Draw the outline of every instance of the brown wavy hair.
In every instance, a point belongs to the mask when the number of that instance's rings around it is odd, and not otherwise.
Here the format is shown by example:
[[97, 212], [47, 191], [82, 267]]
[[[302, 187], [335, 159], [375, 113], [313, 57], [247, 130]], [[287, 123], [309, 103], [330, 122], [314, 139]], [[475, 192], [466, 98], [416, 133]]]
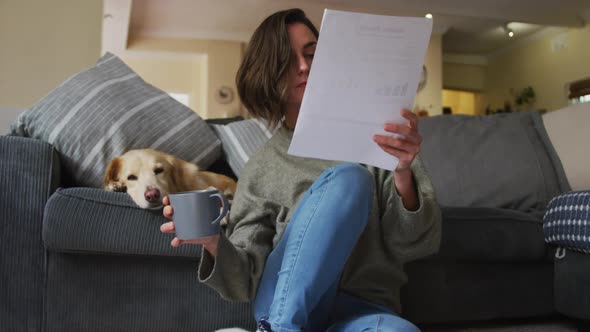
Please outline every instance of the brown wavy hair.
[[287, 99], [287, 75], [292, 56], [292, 51], [288, 33], [287, 26], [294, 23], [301, 23], [306, 25], [318, 39], [319, 35], [317, 30], [301, 9], [290, 9], [277, 12], [266, 18], [255, 31], [251, 38], [236, 76], [236, 83], [239, 96], [242, 102], [252, 116], [266, 120], [273, 126], [278, 125], [284, 115], [284, 109]]

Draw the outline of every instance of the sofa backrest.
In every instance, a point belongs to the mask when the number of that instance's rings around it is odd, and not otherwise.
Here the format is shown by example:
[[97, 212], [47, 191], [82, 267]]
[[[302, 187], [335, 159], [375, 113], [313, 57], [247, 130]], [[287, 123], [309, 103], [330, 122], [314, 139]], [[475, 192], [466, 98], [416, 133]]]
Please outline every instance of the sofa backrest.
[[485, 116], [445, 115], [421, 119], [419, 130], [424, 139], [421, 152], [421, 156], [433, 182], [439, 203], [443, 206], [496, 207], [525, 211], [543, 211], [551, 198], [570, 189], [561, 164], [549, 139], [538, 112], [518, 112]]

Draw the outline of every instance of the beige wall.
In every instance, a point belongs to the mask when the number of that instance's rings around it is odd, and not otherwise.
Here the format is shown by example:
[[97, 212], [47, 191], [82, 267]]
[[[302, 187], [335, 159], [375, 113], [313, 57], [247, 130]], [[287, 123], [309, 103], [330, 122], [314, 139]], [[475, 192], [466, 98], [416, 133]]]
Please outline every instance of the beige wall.
[[414, 108], [421, 110], [427, 110], [430, 115], [437, 115], [442, 113], [442, 35], [432, 34], [431, 38], [425, 59], [425, 64], [427, 68], [428, 77], [426, 86], [421, 91], [417, 93]]
[[121, 59], [137, 73], [147, 82], [169, 93], [177, 93], [189, 95], [189, 107], [203, 117], [203, 112], [206, 108], [206, 99], [203, 95], [207, 90], [203, 83], [206, 78], [204, 71], [204, 66], [206, 63], [206, 57], [198, 55], [184, 55], [172, 53], [162, 53], [148, 54], [144, 53], [136, 54], [130, 52], [120, 55]]
[[77, 72], [94, 65], [100, 55], [100, 48], [102, 17], [102, 0], [54, 0], [50, 1], [20, 0], [0, 0], [0, 108], [24, 108], [32, 106], [66, 79]]
[[[132, 37], [128, 47], [128, 51], [145, 53], [154, 52], [170, 52], [197, 56], [203, 58], [202, 73], [197, 74], [200, 80], [206, 81], [206, 85], [200, 84], [197, 92], [193, 92], [201, 95], [201, 109], [193, 109], [204, 118], [230, 117], [241, 114], [240, 104], [235, 85], [235, 76], [242, 58], [242, 42], [208, 40], [148, 37]], [[215, 99], [216, 90], [223, 86], [230, 86], [235, 94], [232, 102], [228, 104], [220, 104]], [[196, 67], [186, 69], [192, 73], [196, 72]], [[138, 72], [142, 76], [148, 72]]]
[[486, 66], [466, 64], [450, 63], [445, 62], [443, 65], [443, 86], [445, 89], [462, 90], [479, 92], [485, 90], [485, 84]]
[[[510, 88], [517, 92], [530, 85], [536, 91], [537, 99], [532, 108], [537, 109], [555, 110], [568, 104], [567, 93], [567, 87], [568, 83], [584, 78], [590, 77], [590, 66], [588, 62], [590, 58], [590, 24], [584, 28], [574, 29], [569, 29], [565, 32], [557, 32], [545, 35], [538, 39], [519, 46], [495, 56], [490, 57], [486, 73], [486, 99], [493, 109], [503, 107], [505, 100], [510, 100], [514, 108], [514, 98], [510, 93]], [[566, 41], [566, 47], [558, 50], [553, 50], [552, 43], [557, 41]]]
[[[244, 50], [244, 43], [227, 41], [165, 38], [157, 37], [132, 37], [127, 49], [131, 52], [152, 53], [173, 52], [188, 55], [204, 55], [203, 72], [198, 76], [206, 81], [196, 93], [204, 96], [201, 102], [205, 110], [198, 108], [193, 108], [199, 115], [205, 118], [230, 117], [237, 115], [244, 115], [237, 94], [235, 83], [235, 76], [240, 64]], [[433, 35], [425, 59], [428, 72], [428, 79], [426, 87], [416, 95], [415, 108], [427, 109], [431, 115], [440, 114], [442, 110], [442, 35]], [[215, 99], [215, 89], [225, 85], [231, 87], [234, 92], [234, 101], [225, 105], [219, 104]], [[152, 77], [160, 75], [167, 75], [173, 77], [174, 73], [163, 73], [155, 67], [162, 67], [162, 65], [157, 65], [137, 67], [137, 64], [129, 63], [143, 77]], [[164, 84], [155, 79], [151, 81], [157, 86], [168, 91]], [[185, 80], [185, 72], [179, 78], [180, 82]], [[120, 57], [127, 59], [124, 54]]]

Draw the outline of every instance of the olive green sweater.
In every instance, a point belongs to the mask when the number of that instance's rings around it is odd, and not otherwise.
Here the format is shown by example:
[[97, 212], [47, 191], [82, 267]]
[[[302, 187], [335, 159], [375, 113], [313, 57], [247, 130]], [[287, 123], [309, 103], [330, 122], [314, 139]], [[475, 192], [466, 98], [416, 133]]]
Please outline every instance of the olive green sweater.
[[[254, 299], [267, 257], [279, 240], [299, 200], [314, 181], [326, 168], [333, 166], [338, 162], [298, 157], [286, 154], [293, 134], [282, 127], [264, 147], [251, 158], [241, 173], [226, 232], [220, 238], [217, 257], [213, 257], [204, 249], [199, 268], [199, 280], [216, 290], [224, 299], [235, 301], [248, 301]], [[430, 255], [438, 251], [441, 233], [441, 218], [431, 182], [419, 159], [415, 158], [412, 168], [419, 198], [419, 208], [413, 212], [405, 209], [392, 181], [392, 172], [372, 167], [367, 167], [375, 179], [374, 203], [367, 225], [346, 264], [341, 278], [340, 289], [345, 292], [388, 307], [397, 312], [401, 312], [400, 299], [400, 287], [408, 280], [402, 266], [406, 262]]]

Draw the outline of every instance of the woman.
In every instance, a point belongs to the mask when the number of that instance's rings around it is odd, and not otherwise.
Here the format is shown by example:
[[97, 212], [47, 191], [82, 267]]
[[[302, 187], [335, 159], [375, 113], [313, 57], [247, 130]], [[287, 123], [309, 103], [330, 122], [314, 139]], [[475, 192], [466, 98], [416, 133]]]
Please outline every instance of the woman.
[[[385, 124], [385, 131], [403, 135], [403, 139], [377, 135], [373, 139], [383, 150], [400, 160], [394, 172], [352, 164], [297, 157], [287, 154], [313, 59], [318, 32], [300, 9], [276, 12], [266, 19], [255, 31], [237, 76], [240, 98], [253, 115], [275, 124], [282, 122], [282, 126], [266, 145], [251, 158], [241, 174], [226, 233], [203, 239], [187, 240], [173, 239], [171, 245], [176, 246], [187, 243], [202, 244], [204, 248], [199, 268], [199, 280], [216, 290], [223, 298], [236, 301], [254, 301], [255, 316], [260, 331], [358, 331], [379, 326], [381, 331], [418, 331], [414, 325], [398, 316], [401, 310], [399, 296], [400, 287], [407, 279], [402, 267], [405, 262], [436, 253], [440, 240], [440, 211], [436, 203], [432, 186], [417, 156], [422, 139], [417, 130], [418, 117], [404, 109], [401, 114], [409, 121], [409, 125]], [[164, 233], [174, 232], [173, 221], [161, 225]], [[173, 218], [172, 207], [166, 206], [163, 213], [169, 220]]]

